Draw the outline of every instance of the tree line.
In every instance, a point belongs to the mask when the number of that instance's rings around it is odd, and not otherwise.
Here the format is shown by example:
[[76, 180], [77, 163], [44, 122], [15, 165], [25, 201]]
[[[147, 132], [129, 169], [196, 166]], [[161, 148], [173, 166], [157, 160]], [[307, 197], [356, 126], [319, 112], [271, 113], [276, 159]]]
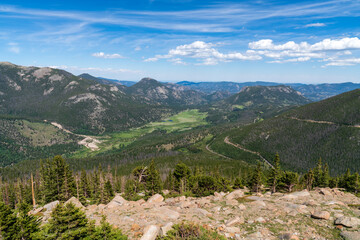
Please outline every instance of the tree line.
[[[280, 157], [277, 153], [274, 160], [274, 168], [266, 168], [259, 163], [249, 170], [234, 178], [227, 178], [221, 175], [218, 170], [206, 172], [200, 166], [191, 168], [181, 161], [172, 169], [168, 171], [166, 178], [162, 179], [154, 160], [149, 164], [135, 167], [130, 176], [117, 176], [117, 171], [111, 171], [110, 166], [106, 171], [100, 166], [90, 171], [72, 172], [65, 160], [60, 156], [41, 162], [39, 171], [29, 178], [19, 178], [15, 181], [0, 181], [0, 231], [3, 239], [78, 239], [65, 236], [73, 234], [94, 239], [106, 239], [105, 233], [123, 239], [127, 238], [119, 231], [115, 230], [103, 220], [100, 226], [95, 227], [93, 223], [88, 221], [82, 211], [71, 204], [66, 205], [62, 204], [73, 196], [77, 197], [83, 205], [107, 203], [118, 193], [122, 193], [125, 198], [129, 200], [146, 199], [155, 194], [164, 194], [164, 189], [168, 191], [167, 197], [183, 195], [199, 197], [206, 196], [219, 192], [226, 192], [245, 187], [254, 192], [270, 191], [275, 192], [291, 192], [295, 190], [310, 189], [318, 187], [342, 188], [347, 191], [358, 194], [360, 190], [360, 181], [358, 173], [352, 173], [348, 169], [344, 174], [337, 177], [331, 177], [329, 167], [319, 159], [316, 167], [303, 174], [290, 171], [284, 171], [281, 167]], [[62, 202], [56, 207], [48, 224], [40, 228], [40, 219], [35, 216], [27, 215], [30, 209], [57, 200]], [[71, 231], [63, 225], [70, 221], [75, 221], [74, 227]]]

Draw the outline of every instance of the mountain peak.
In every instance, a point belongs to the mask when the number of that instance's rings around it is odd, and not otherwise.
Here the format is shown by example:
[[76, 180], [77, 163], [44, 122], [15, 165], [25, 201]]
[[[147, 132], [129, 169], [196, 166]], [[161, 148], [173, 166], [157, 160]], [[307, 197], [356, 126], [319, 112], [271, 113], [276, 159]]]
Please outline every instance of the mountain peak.
[[146, 83], [144, 82], [149, 83], [160, 83], [158, 81], [154, 79], [149, 77], [144, 77], [146, 78], [142, 78], [139, 82], [140, 83], [141, 82]]

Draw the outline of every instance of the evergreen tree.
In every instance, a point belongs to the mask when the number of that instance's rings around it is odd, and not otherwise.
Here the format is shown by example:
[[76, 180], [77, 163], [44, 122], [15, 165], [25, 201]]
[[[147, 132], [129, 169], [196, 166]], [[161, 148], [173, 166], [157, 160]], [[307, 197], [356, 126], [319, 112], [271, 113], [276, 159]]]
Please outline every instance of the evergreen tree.
[[70, 203], [65, 205], [61, 204], [58, 204], [53, 211], [50, 218], [49, 223], [48, 229], [46, 235], [48, 239], [60, 239], [73, 240], [82, 239], [86, 237], [88, 233], [88, 221], [86, 217], [84, 212], [82, 212], [80, 208], [74, 207], [76, 206]]
[[280, 159], [279, 154], [276, 154], [275, 157], [275, 161], [274, 168], [271, 169], [270, 178], [269, 176], [269, 181], [272, 193], [275, 193], [278, 185], [279, 180], [281, 177]]
[[190, 176], [190, 172], [191, 174], [190, 168], [185, 164], [181, 162], [178, 164], [177, 164], [174, 170], [175, 183], [175, 187], [177, 191], [179, 191], [182, 195], [182, 193], [187, 191], [188, 183], [188, 179]]
[[64, 179], [62, 185], [61, 192], [61, 196], [60, 200], [66, 201], [67, 200], [76, 195], [76, 184], [72, 173], [69, 168], [69, 165], [65, 164], [64, 169]]
[[314, 172], [314, 178], [313, 187], [319, 187], [323, 186], [324, 182], [324, 176], [322, 166], [322, 160], [323, 159], [319, 158], [317, 165], [314, 169], [313, 174]]
[[158, 171], [155, 166], [154, 160], [153, 159], [149, 167], [147, 176], [146, 181], [146, 186], [147, 194], [151, 196], [157, 193], [160, 193], [162, 189], [162, 184], [159, 172]]
[[312, 190], [313, 186], [314, 178], [314, 173], [312, 169], [310, 169], [308, 173], [305, 175], [306, 187], [308, 191]]
[[299, 175], [298, 174], [294, 172], [286, 171], [282, 177], [280, 181], [283, 186], [286, 187], [287, 191], [290, 192], [294, 189], [292, 188], [297, 185], [299, 179]]
[[104, 202], [102, 203], [107, 203], [115, 196], [114, 193], [110, 180], [107, 180], [104, 186]]
[[329, 185], [330, 178], [329, 167], [327, 163], [325, 163], [323, 171], [322, 183], [321, 187], [328, 187]]
[[29, 205], [25, 204], [21, 204], [19, 208], [19, 211], [16, 223], [18, 227], [18, 231], [17, 234], [16, 239], [27, 240], [36, 239], [37, 235], [40, 231], [40, 226], [41, 222], [40, 219], [30, 214], [27, 213], [30, 209]]
[[10, 207], [1, 202], [0, 203], [0, 232], [3, 239], [4, 240], [12, 240], [17, 239], [17, 235], [20, 229], [19, 230], [19, 225], [17, 224], [17, 220], [16, 216], [10, 208]]
[[89, 186], [89, 184], [88, 180], [87, 175], [84, 169], [81, 172], [80, 178], [79, 189], [79, 194], [83, 196], [85, 198], [89, 198], [91, 194]]
[[251, 181], [251, 187], [253, 192], [260, 192], [262, 184], [262, 171], [260, 162], [258, 162], [257, 166], [254, 170]]
[[106, 220], [106, 216], [103, 216], [100, 226], [96, 227], [92, 224], [91, 224], [89, 228], [90, 236], [86, 239], [93, 240], [128, 240], [127, 236], [122, 234], [121, 230], [116, 229], [111, 226]]
[[136, 189], [136, 184], [135, 180], [134, 180], [130, 178], [126, 181], [125, 188], [125, 198], [128, 199], [134, 199], [134, 198], [136, 195], [137, 194]]
[[165, 190], [166, 189], [170, 191], [174, 190], [174, 176], [172, 171], [170, 170], [168, 175], [164, 183]]
[[237, 189], [244, 188], [244, 184], [243, 186], [242, 179], [240, 177], [236, 177], [233, 185], [233, 189]]

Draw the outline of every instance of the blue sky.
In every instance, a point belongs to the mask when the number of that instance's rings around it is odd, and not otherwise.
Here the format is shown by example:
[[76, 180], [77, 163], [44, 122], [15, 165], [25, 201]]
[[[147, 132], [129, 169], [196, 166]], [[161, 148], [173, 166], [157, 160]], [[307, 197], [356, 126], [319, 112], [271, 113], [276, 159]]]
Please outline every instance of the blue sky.
[[36, 1], [2, 0], [0, 4], [0, 61], [7, 61], [21, 65], [50, 66], [64, 69], [75, 74], [86, 72], [93, 75], [124, 80], [138, 80], [144, 77], [152, 77], [161, 81], [266, 81], [316, 83], [335, 82], [360, 82], [360, 1], [261, 1], [234, 1], [144, 0], [122, 1], [117, 0], [89, 1]]

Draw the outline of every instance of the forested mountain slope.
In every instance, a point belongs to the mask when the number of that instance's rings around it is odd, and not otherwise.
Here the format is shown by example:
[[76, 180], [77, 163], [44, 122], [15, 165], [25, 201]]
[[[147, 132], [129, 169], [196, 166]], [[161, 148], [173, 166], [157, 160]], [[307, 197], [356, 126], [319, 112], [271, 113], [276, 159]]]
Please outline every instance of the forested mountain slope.
[[229, 133], [231, 141], [248, 149], [259, 152], [269, 160], [275, 153], [279, 153], [283, 162], [286, 167], [303, 171], [315, 166], [316, 161], [321, 158], [328, 163], [332, 172], [335, 173], [343, 172], [348, 168], [354, 171], [359, 169], [360, 165], [359, 159], [360, 155], [360, 129], [358, 126], [360, 119], [359, 109], [360, 103], [360, 90], [354, 90], [317, 103], [312, 103], [283, 114], [279, 116], [239, 129], [234, 130]]
[[236, 121], [246, 123], [252, 122], [271, 117], [291, 108], [309, 103], [311, 101], [304, 97], [298, 92], [288, 86], [281, 85], [279, 86], [258, 86], [244, 87], [240, 92], [214, 104], [213, 103], [213, 108], [210, 108], [209, 115], [209, 120], [216, 122], [227, 121]]
[[40, 120], [45, 120], [58, 122], [73, 131], [80, 133], [96, 134], [135, 127], [151, 121], [160, 119], [165, 115], [174, 112], [167, 107], [157, 106], [152, 106], [148, 104], [143, 104], [138, 101], [124, 92], [121, 86], [99, 84], [95, 81], [77, 77], [65, 71], [56, 69], [18, 66], [10, 63], [0, 63], [0, 114], [8, 114], [14, 116], [25, 117]]

